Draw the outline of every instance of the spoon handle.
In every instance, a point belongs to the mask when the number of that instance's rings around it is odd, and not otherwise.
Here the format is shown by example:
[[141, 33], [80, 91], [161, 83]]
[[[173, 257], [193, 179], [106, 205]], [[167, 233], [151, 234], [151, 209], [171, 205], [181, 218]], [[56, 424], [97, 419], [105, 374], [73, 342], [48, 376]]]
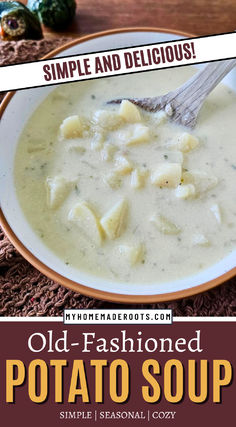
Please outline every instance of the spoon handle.
[[195, 75], [182, 86], [176, 90], [164, 96], [166, 105], [169, 105], [169, 109], [172, 120], [185, 126], [194, 127], [198, 113], [205, 99], [208, 95], [223, 78], [224, 76], [236, 66], [236, 59], [230, 59], [232, 60], [227, 60], [210, 63], [202, 70]]

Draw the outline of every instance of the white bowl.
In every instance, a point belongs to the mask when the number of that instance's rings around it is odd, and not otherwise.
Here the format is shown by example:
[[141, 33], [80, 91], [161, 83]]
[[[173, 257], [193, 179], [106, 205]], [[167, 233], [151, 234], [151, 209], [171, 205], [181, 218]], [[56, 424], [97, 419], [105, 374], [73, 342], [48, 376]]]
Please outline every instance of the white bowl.
[[[42, 242], [27, 222], [19, 204], [14, 183], [14, 158], [19, 136], [33, 111], [55, 87], [54, 86], [34, 89], [23, 90], [13, 94], [9, 94], [1, 106], [0, 141], [0, 199], [1, 203], [0, 218], [2, 226], [13, 243], [22, 254], [26, 258], [38, 269], [54, 280], [74, 290], [97, 298], [129, 303], [156, 302], [185, 297], [208, 289], [221, 283], [236, 274], [235, 262], [236, 256], [236, 251], [227, 256], [218, 263], [193, 276], [161, 284], [149, 283], [144, 286], [140, 284], [129, 284], [113, 282], [93, 276], [66, 265], [47, 247]], [[184, 34], [180, 35], [163, 32], [153, 29], [129, 30], [118, 30], [97, 34], [79, 39], [62, 48], [56, 49], [57, 56], [73, 55], [138, 45], [142, 45], [184, 38]], [[233, 70], [223, 81], [236, 91], [236, 70]]]

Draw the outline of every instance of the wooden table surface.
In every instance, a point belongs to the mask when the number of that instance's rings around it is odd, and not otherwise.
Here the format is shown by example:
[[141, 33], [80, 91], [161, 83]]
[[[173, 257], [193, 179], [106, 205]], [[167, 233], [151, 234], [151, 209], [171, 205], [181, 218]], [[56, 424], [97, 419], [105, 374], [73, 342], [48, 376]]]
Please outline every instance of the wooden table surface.
[[[199, 35], [214, 34], [228, 32], [236, 30], [236, 0], [77, 0], [77, 11], [75, 21], [61, 34], [77, 35], [93, 33], [99, 31], [121, 27], [140, 26], [148, 26], [166, 28], [180, 30]], [[49, 32], [53, 36], [59, 33]], [[28, 0], [22, 0], [26, 4]], [[44, 29], [47, 34], [48, 29]]]

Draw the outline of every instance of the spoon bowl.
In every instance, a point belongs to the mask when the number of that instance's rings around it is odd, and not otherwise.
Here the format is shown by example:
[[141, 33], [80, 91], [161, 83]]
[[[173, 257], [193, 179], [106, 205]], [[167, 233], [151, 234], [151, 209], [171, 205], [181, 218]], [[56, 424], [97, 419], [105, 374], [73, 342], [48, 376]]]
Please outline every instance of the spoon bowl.
[[[128, 98], [129, 101], [149, 112], [155, 112], [159, 110], [164, 110], [171, 120], [180, 125], [192, 128], [196, 125], [197, 117], [200, 110], [205, 99], [209, 94], [217, 85], [236, 65], [236, 59], [229, 59], [231, 60], [213, 62], [208, 64], [204, 69], [200, 71], [192, 77], [183, 85], [175, 90], [161, 96], [145, 98]], [[122, 99], [108, 101], [109, 104], [117, 103], [121, 103]]]

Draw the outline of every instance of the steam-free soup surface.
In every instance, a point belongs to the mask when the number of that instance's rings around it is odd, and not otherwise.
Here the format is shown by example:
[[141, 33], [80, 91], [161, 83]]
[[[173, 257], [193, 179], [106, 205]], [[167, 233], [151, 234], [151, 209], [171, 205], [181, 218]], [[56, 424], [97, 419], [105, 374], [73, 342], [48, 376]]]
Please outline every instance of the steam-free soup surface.
[[53, 91], [37, 109], [28, 122], [20, 138], [15, 160], [15, 183], [21, 206], [29, 223], [40, 238], [67, 265], [103, 278], [134, 283], [170, 281], [196, 273], [217, 262], [234, 250], [236, 243], [236, 138], [235, 133], [236, 95], [223, 85], [218, 86], [209, 97], [202, 108], [197, 125], [193, 132], [171, 123], [164, 112], [147, 113], [126, 102], [121, 105], [107, 105], [106, 101], [113, 98], [151, 96], [165, 93], [179, 86], [196, 71], [191, 66], [177, 69], [101, 79], [64, 85]]

